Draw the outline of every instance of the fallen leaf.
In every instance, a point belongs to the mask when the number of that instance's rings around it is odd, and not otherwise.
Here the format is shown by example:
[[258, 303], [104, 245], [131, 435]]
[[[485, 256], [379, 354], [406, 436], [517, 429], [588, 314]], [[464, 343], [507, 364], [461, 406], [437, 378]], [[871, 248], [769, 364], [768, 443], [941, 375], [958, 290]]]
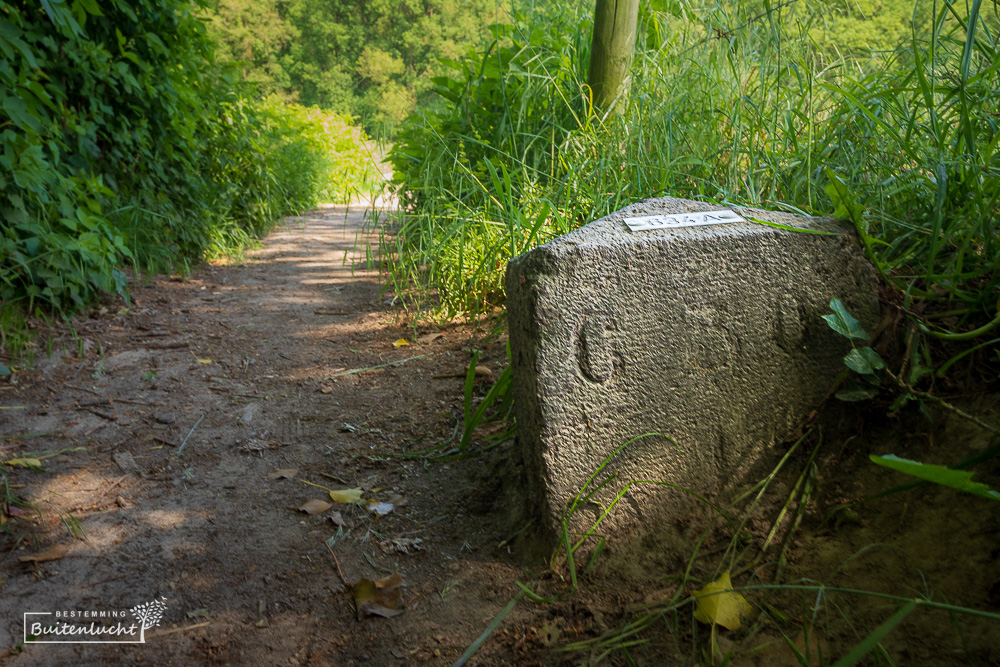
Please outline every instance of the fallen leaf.
[[491, 369], [485, 366], [477, 365], [475, 368], [474, 375], [477, 376], [491, 378], [493, 377], [493, 373]]
[[207, 618], [211, 615], [207, 608], [199, 608], [186, 613], [187, 618]]
[[58, 544], [52, 546], [45, 550], [35, 554], [19, 557], [20, 562], [32, 562], [36, 563], [57, 560], [64, 558], [68, 554], [69, 546]]
[[334, 511], [328, 517], [332, 523], [340, 527], [345, 527], [346, 523], [339, 511]]
[[214, 362], [210, 359], [206, 359], [198, 358], [196, 356], [196, 361], [200, 364], [209, 365], [207, 364], [211, 364]]
[[327, 386], [323, 386], [318, 390], [322, 393], [325, 394], [329, 394], [333, 391], [332, 387]]
[[324, 512], [332, 506], [332, 504], [318, 499], [311, 499], [295, 509], [302, 511], [308, 514], [313, 515]]
[[752, 611], [752, 607], [743, 596], [733, 591], [729, 571], [725, 571], [717, 580], [708, 584], [703, 588], [693, 593], [696, 603], [695, 618], [703, 623], [721, 625], [730, 630], [735, 630], [740, 627], [743, 619], [749, 616]]
[[341, 427], [341, 432], [353, 432], [357, 431], [357, 427], [351, 424], [345, 422]]
[[390, 618], [401, 614], [404, 610], [401, 591], [402, 577], [396, 573], [388, 577], [374, 581], [367, 579], [362, 579], [352, 586], [359, 617], [374, 615]]
[[421, 336], [417, 338], [417, 342], [422, 345], [428, 344], [438, 339], [443, 337], [444, 334], [440, 333], [429, 333]]
[[367, 509], [371, 512], [379, 517], [384, 516], [393, 511], [394, 507], [391, 503], [369, 500], [367, 503]]
[[350, 504], [360, 504], [362, 493], [362, 488], [355, 488], [353, 489], [330, 490], [329, 494], [332, 500], [336, 502]]
[[293, 479], [296, 475], [299, 469], [280, 469], [269, 475], [268, 479], [272, 480], [281, 479]]
[[391, 344], [395, 347], [407, 346], [411, 344], [404, 339], [405, 338], [400, 338]]
[[12, 467], [19, 466], [31, 468], [40, 468], [42, 464], [40, 460], [36, 458], [15, 458], [3, 462], [4, 464]]

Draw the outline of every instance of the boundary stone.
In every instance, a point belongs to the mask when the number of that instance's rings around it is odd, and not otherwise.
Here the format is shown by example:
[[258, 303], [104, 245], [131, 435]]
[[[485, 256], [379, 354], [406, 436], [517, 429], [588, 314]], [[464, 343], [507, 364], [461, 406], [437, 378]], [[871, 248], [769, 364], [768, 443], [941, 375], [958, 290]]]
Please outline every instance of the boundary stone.
[[[879, 320], [878, 279], [849, 222], [730, 206], [738, 214], [806, 230], [833, 232], [836, 236], [787, 231], [751, 222], [632, 232], [622, 221], [627, 217], [720, 210], [720, 206], [679, 199], [654, 199], [635, 204], [510, 260], [506, 284], [519, 454], [525, 469], [529, 510], [540, 521], [542, 539], [554, 545], [565, 506], [608, 456], [633, 437], [654, 432], [669, 436], [676, 445], [661, 437], [642, 437], [617, 454], [595, 483], [617, 473], [617, 478], [594, 497], [605, 505], [628, 480], [657, 480], [680, 484], [708, 497], [742, 483], [753, 465], [774, 450], [830, 392], [850, 345], [823, 322], [831, 298], [840, 298], [870, 333]], [[637, 485], [601, 528], [615, 530], [669, 520], [690, 505], [684, 494], [663, 486]], [[594, 521], [599, 510], [577, 516], [578, 529]]]

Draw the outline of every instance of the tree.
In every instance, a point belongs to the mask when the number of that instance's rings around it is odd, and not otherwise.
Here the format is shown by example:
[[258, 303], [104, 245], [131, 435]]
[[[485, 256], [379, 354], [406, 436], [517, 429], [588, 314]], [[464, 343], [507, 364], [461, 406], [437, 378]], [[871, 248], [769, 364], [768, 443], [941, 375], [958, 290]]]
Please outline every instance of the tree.
[[635, 42], [639, 4], [639, 0], [596, 0], [592, 47], [588, 78], [588, 83], [592, 92], [592, 101], [594, 108], [600, 111], [607, 111], [624, 88], [628, 74]]

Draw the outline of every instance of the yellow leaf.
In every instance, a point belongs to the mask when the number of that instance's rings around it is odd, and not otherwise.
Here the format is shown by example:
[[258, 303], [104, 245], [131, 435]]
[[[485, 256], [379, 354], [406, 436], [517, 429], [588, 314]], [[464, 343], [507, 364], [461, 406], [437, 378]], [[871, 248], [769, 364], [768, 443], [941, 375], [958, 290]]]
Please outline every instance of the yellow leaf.
[[15, 458], [3, 462], [4, 464], [12, 467], [16, 466], [40, 468], [42, 464], [38, 458]]
[[410, 344], [403, 338], [401, 338], [394, 342], [393, 341], [393, 346], [396, 347], [407, 346]]
[[360, 503], [362, 494], [362, 488], [355, 488], [353, 489], [331, 490], [329, 492], [330, 497], [336, 502], [351, 504], [356, 504]]
[[198, 363], [207, 365], [213, 363], [211, 359], [204, 359], [195, 357]]
[[703, 588], [693, 593], [696, 603], [695, 618], [703, 623], [721, 625], [730, 630], [735, 630], [739, 628], [743, 619], [748, 617], [753, 608], [743, 596], [733, 591], [729, 571], [726, 571], [715, 581], [708, 584]]

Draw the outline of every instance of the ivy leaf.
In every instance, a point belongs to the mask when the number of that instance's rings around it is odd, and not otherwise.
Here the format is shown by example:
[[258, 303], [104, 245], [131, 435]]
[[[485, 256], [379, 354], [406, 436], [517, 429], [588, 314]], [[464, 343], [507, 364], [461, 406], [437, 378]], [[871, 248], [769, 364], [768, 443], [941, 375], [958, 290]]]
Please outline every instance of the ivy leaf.
[[823, 318], [833, 330], [845, 337], [852, 339], [868, 340], [869, 336], [862, 327], [859, 321], [850, 314], [842, 302], [837, 298], [833, 298], [830, 303], [830, 308], [833, 310], [833, 314], [822, 315]]
[[848, 384], [845, 388], [837, 392], [835, 396], [840, 400], [848, 402], [858, 402], [870, 399], [876, 396], [879, 392], [879, 387], [853, 382]]
[[844, 357], [844, 362], [847, 367], [856, 372], [863, 375], [869, 375], [874, 374], [875, 370], [879, 370], [885, 368], [885, 363], [880, 356], [871, 347], [867, 347], [861, 348], [854, 348]]

